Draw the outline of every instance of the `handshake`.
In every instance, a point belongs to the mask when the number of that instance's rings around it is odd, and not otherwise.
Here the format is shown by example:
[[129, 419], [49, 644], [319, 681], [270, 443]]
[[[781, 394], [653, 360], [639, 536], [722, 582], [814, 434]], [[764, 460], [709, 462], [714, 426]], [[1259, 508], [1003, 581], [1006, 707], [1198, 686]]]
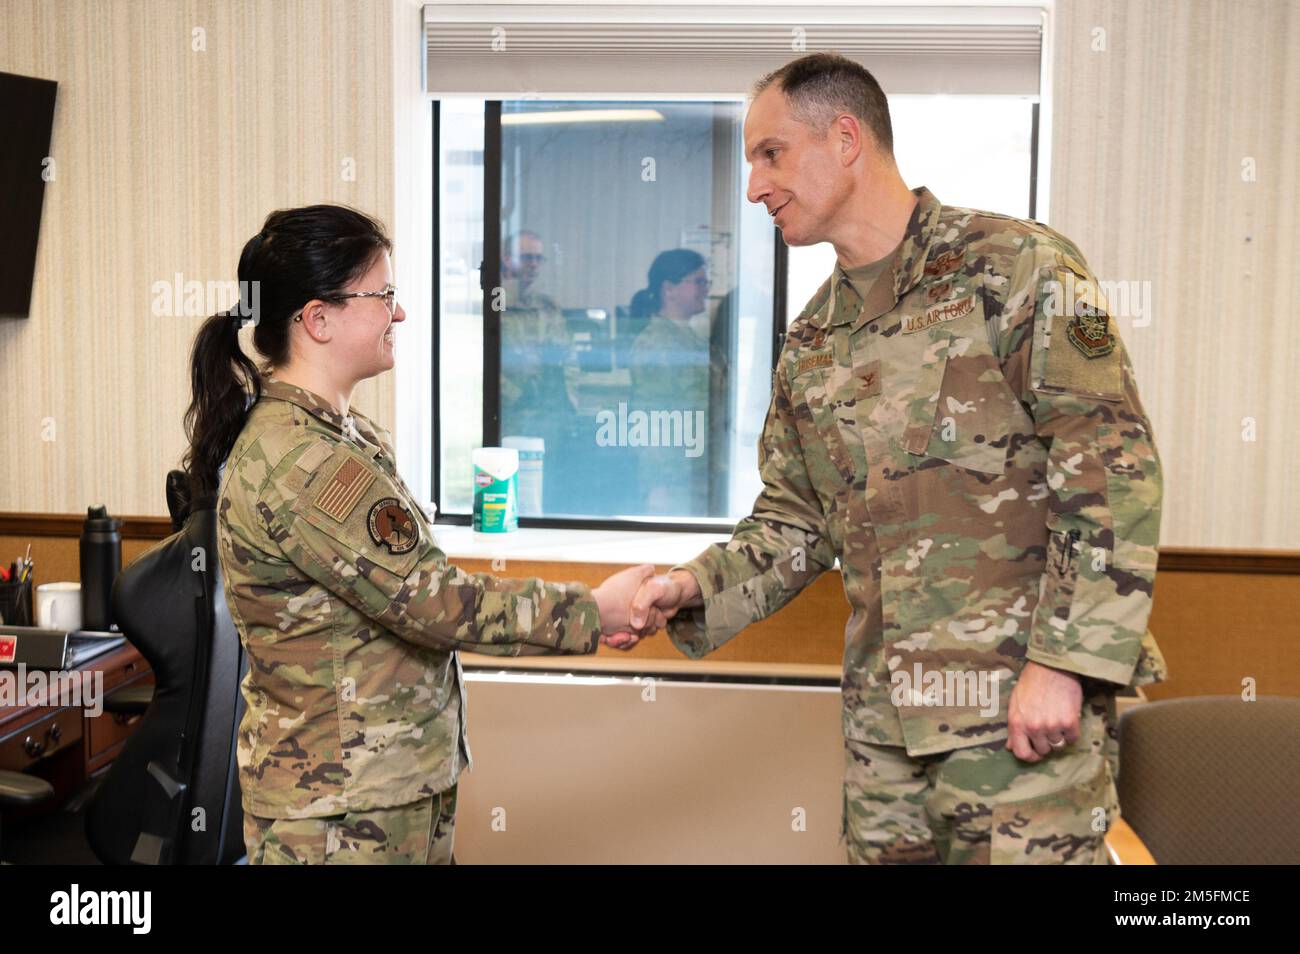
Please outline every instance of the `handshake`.
[[616, 649], [627, 650], [636, 645], [642, 637], [650, 635], [663, 628], [679, 609], [702, 605], [698, 583], [690, 572], [679, 570], [656, 576], [653, 565], [641, 564], [613, 574], [591, 592], [599, 608], [601, 627], [601, 642]]

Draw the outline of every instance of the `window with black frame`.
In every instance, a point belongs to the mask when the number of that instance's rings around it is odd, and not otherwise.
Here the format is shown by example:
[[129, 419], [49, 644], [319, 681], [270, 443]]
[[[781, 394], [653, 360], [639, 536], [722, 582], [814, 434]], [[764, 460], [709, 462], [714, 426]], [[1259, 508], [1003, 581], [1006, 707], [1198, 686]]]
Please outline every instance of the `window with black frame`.
[[[469, 405], [443, 419], [440, 510], [465, 513], [471, 502], [469, 454], [476, 445], [516, 447], [541, 474], [540, 493], [520, 493], [521, 517], [608, 522], [623, 519], [710, 525], [733, 522], [746, 513], [759, 489], [755, 451], [769, 397], [773, 335], [774, 233], [763, 209], [746, 203], [740, 102], [452, 101], [441, 103], [443, 207], [441, 211], [443, 377], [463, 373], [481, 347], [483, 370], [477, 382], [485, 411], [476, 428]], [[478, 258], [483, 269], [475, 289], [468, 264]], [[483, 212], [472, 215], [474, 193], [483, 194]], [[449, 363], [447, 341], [459, 342]]]

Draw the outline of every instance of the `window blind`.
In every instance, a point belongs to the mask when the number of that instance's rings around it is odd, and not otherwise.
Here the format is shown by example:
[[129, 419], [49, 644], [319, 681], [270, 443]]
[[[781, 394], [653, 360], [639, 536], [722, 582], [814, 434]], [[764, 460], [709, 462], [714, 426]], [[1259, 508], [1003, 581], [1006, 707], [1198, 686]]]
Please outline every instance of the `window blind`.
[[491, 98], [668, 94], [673, 95], [733, 96], [746, 93], [757, 78], [806, 52], [833, 50], [863, 63], [889, 94], [1004, 94], [1038, 96], [1043, 8], [1032, 6], [847, 6], [757, 3], [732, 6], [429, 3], [424, 8], [427, 55], [426, 90], [433, 95], [481, 95]]

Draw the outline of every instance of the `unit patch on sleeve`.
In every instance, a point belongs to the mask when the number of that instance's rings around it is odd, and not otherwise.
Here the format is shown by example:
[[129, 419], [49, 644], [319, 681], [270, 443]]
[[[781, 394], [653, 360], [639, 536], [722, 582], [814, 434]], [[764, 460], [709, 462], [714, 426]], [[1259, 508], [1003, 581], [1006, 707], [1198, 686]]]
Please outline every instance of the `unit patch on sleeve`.
[[370, 509], [367, 520], [367, 525], [370, 536], [375, 543], [386, 546], [390, 553], [401, 554], [408, 552], [415, 547], [419, 539], [418, 529], [412, 516], [396, 497], [387, 497], [376, 501]]
[[1110, 353], [1114, 347], [1114, 339], [1109, 330], [1108, 321], [1109, 317], [1105, 311], [1080, 299], [1076, 304], [1074, 317], [1069, 322], [1066, 336], [1071, 343], [1089, 359], [1100, 357]]

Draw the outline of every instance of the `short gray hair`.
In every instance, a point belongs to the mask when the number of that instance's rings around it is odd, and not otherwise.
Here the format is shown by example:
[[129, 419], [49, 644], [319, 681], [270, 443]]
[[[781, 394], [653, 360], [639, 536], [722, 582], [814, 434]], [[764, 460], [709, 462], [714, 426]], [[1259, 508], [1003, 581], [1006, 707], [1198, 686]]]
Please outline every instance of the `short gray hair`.
[[774, 83], [787, 96], [794, 118], [823, 134], [837, 115], [848, 112], [870, 130], [882, 153], [893, 155], [893, 136], [887, 100], [879, 84], [868, 70], [855, 61], [836, 53], [820, 52], [801, 57], [766, 75], [755, 84], [752, 94], [755, 98]]

